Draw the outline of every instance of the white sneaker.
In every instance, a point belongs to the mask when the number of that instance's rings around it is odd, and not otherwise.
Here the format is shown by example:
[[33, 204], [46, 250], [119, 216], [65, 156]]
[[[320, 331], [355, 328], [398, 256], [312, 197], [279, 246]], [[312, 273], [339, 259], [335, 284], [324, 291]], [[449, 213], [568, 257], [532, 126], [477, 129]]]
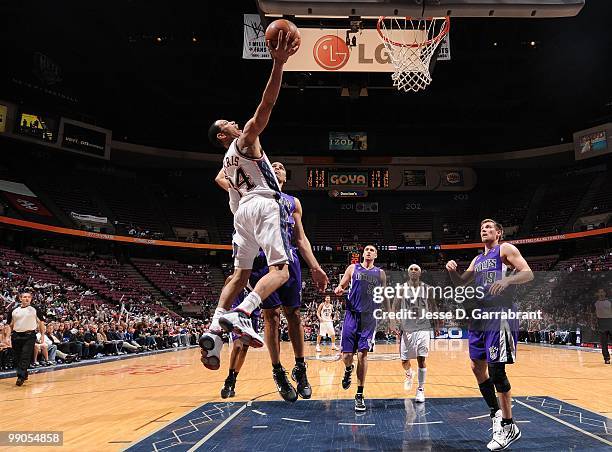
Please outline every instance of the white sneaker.
[[420, 387], [416, 389], [418, 390], [417, 391], [415, 397], [415, 402], [420, 403], [426, 402], [425, 401], [424, 388]]
[[491, 448], [495, 442], [494, 438], [501, 431], [502, 412], [500, 408], [495, 414], [495, 416], [491, 418], [492, 422], [492, 437], [493, 439], [487, 444], [487, 448]]
[[316, 352], [321, 352], [322, 350], [319, 344], [318, 346], [317, 344], [316, 348]]
[[407, 392], [408, 391], [411, 389], [413, 382], [414, 372], [411, 368], [410, 370], [406, 372], [406, 378], [404, 384], [404, 388]]
[[220, 366], [220, 355], [223, 344], [221, 336], [214, 333], [208, 332], [201, 335], [199, 340], [199, 344], [201, 348], [201, 361], [205, 367], [211, 370], [218, 370]]
[[232, 332], [239, 336], [242, 342], [254, 348], [259, 348], [263, 347], [264, 343], [263, 339], [253, 328], [251, 320], [246, 314], [240, 311], [231, 311], [220, 317], [219, 322], [224, 331], [228, 333]]
[[501, 427], [495, 435], [494, 433], [493, 439], [487, 446], [488, 449], [492, 451], [498, 451], [507, 449], [507, 448], [521, 437], [521, 432], [516, 424], [512, 423]]

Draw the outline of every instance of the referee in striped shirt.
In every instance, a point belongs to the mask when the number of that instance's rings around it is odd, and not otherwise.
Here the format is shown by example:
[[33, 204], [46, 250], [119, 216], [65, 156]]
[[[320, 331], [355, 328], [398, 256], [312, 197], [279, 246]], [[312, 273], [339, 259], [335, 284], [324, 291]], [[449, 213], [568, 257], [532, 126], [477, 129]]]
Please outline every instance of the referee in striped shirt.
[[12, 331], [11, 339], [17, 376], [16, 386], [22, 386], [24, 381], [28, 379], [28, 368], [31, 362], [36, 341], [36, 329], [41, 333], [41, 342], [44, 342], [45, 334], [45, 328], [44, 317], [41, 311], [37, 307], [31, 306], [32, 295], [30, 291], [25, 291], [20, 294], [20, 299], [21, 305], [9, 312], [7, 319]]

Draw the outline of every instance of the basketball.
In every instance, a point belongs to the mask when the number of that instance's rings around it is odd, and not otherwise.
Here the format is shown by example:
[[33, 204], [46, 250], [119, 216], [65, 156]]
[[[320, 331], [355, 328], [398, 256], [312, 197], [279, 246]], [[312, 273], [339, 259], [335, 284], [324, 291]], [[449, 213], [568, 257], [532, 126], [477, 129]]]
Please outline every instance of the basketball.
[[272, 46], [277, 46], [277, 41], [278, 33], [282, 30], [285, 34], [290, 32], [292, 36], [292, 39], [297, 36], [298, 40], [298, 46], [300, 45], [301, 39], [300, 33], [296, 25], [292, 22], [285, 19], [278, 19], [269, 24], [266, 30], [265, 35], [266, 40], [270, 42]]

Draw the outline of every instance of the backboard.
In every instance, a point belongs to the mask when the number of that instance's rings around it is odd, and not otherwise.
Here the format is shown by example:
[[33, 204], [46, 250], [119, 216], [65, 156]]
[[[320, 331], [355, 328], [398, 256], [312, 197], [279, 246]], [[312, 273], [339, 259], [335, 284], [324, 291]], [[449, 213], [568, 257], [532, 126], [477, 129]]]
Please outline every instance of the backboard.
[[568, 17], [577, 15], [584, 5], [584, 0], [348, 0], [256, 0], [261, 11], [265, 16], [280, 15], [286, 15], [310, 17], [318, 17], [333, 16], [338, 17], [361, 16], [362, 18], [383, 16], [420, 17], [508, 17], [537, 18]]

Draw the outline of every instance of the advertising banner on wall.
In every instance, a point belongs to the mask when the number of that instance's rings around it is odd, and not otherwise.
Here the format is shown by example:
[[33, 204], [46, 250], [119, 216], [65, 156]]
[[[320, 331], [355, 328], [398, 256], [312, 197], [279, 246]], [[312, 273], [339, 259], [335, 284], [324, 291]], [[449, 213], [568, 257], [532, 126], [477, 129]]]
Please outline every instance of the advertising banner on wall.
[[257, 14], [244, 14], [243, 47], [243, 59], [271, 59], [270, 55], [266, 45], [265, 34], [265, 28], [261, 21], [261, 17]]

